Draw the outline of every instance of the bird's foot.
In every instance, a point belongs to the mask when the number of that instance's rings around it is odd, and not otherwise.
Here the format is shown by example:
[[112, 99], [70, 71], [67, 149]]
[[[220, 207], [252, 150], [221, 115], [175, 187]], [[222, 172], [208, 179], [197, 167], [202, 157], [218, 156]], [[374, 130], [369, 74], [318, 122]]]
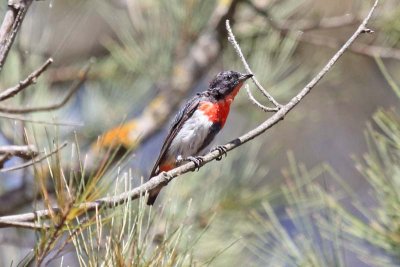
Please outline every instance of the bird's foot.
[[170, 174], [167, 172], [163, 171], [162, 173], [161, 171], [161, 174], [164, 178], [163, 184], [164, 186], [168, 185], [168, 184], [174, 177]]
[[184, 158], [180, 155], [176, 158], [176, 162], [179, 164], [183, 162], [193, 162], [195, 165], [195, 171], [197, 168], [197, 172], [203, 164], [204, 158], [200, 156], [190, 156], [186, 158]]
[[195, 167], [195, 169], [192, 171], [196, 171], [197, 168], [197, 170], [198, 172], [200, 168], [203, 164], [203, 160], [204, 161], [203, 157], [199, 156], [190, 156], [186, 158], [185, 157], [184, 161], [189, 161], [194, 163]]
[[190, 156], [185, 160], [193, 162], [195, 165], [195, 167], [194, 172], [197, 169], [198, 172], [201, 166], [202, 166], [204, 161], [203, 157], [199, 156], [194, 156], [196, 157]]
[[218, 150], [220, 154], [216, 159], [218, 161], [220, 161], [221, 160], [223, 155], [225, 155], [226, 158], [227, 154], [227, 150], [224, 146], [220, 145], [218, 145], [218, 146], [210, 150], [212, 151], [209, 152], [212, 152], [216, 150]]

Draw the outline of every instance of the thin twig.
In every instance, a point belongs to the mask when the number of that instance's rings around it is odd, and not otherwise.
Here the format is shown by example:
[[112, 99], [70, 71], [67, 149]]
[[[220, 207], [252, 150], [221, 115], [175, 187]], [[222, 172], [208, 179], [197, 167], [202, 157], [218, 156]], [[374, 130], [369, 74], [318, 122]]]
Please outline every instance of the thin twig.
[[63, 144], [58, 147], [54, 150], [47, 154], [41, 157], [36, 159], [36, 158], [33, 159], [29, 162], [27, 162], [23, 164], [12, 167], [1, 169], [0, 172], [3, 173], [16, 170], [25, 168], [33, 165], [38, 163], [51, 156], [59, 151], [67, 145], [67, 142], [64, 142]]
[[[254, 129], [224, 145], [224, 150], [229, 151], [234, 149], [248, 142], [263, 133], [283, 119], [287, 113], [288, 113], [307, 95], [332, 67], [359, 35], [366, 29], [366, 26], [380, 0], [376, 0], [373, 6], [359, 27], [341, 48], [336, 53], [321, 70], [303, 89], [278, 111], [260, 125]], [[188, 172], [196, 169], [197, 167], [192, 161], [167, 172], [163, 172], [158, 175], [153, 177], [145, 183], [129, 191], [110, 197], [105, 197], [92, 202], [81, 203], [78, 207], [88, 211], [97, 209], [106, 206], [111, 207], [125, 203], [129, 199], [136, 199], [158, 186], [169, 182], [176, 177]], [[13, 226], [6, 222], [28, 222], [33, 221], [39, 218], [44, 219], [50, 215], [50, 210], [40, 210], [33, 212], [17, 215], [6, 216], [0, 217], [0, 227], [8, 227]], [[222, 153], [218, 150], [214, 150], [203, 157], [203, 165], [220, 157]], [[60, 209], [54, 207], [53, 211], [60, 212]]]
[[265, 106], [255, 99], [250, 90], [248, 84], [245, 84], [245, 86], [246, 92], [248, 96], [250, 101], [259, 108], [265, 112], [275, 112], [279, 110], [278, 108], [270, 108]]
[[36, 79], [53, 63], [53, 59], [49, 58], [45, 63], [36, 70], [29, 75], [25, 80], [21, 81], [15, 86], [7, 89], [0, 93], [0, 101], [10, 98], [17, 94], [29, 86], [35, 83], [36, 83]]
[[90, 69], [91, 64], [87, 64], [89, 65], [85, 66], [80, 75], [80, 79], [79, 80], [74, 82], [68, 90], [68, 92], [60, 102], [47, 106], [36, 107], [26, 108], [12, 108], [0, 106], [0, 112], [19, 114], [37, 112], [49, 111], [53, 110], [58, 109], [65, 105], [85, 81], [88, 73]]
[[[242, 52], [232, 32], [230, 25], [229, 20], [226, 20], [226, 28], [228, 32], [228, 39], [233, 46], [238, 55], [242, 62], [245, 68], [246, 72], [250, 74], [254, 74], [255, 73], [253, 73]], [[251, 78], [256, 86], [264, 96], [268, 98], [268, 100], [272, 103], [279, 109], [281, 106], [263, 87], [258, 81], [255, 75], [252, 76], [254, 77]]]

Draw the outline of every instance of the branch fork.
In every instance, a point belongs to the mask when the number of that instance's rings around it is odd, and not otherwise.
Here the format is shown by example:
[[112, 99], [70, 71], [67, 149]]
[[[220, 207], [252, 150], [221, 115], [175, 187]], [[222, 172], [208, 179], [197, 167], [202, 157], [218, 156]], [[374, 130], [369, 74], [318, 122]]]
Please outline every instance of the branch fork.
[[242, 62], [247, 73], [250, 74], [254, 74], [251, 78], [256, 86], [256, 87], [274, 106], [273, 108], [265, 106], [255, 99], [248, 87], [247, 85], [246, 87], [246, 91], [251, 102], [255, 105], [261, 109], [266, 112], [276, 112], [283, 107], [282, 106], [282, 105], [277, 102], [267, 91], [259, 82], [250, 67], [246, 60], [240, 47], [236, 40], [236, 39], [232, 31], [229, 20], [226, 20], [226, 27], [228, 34], [228, 40], [233, 46], [235, 50]]

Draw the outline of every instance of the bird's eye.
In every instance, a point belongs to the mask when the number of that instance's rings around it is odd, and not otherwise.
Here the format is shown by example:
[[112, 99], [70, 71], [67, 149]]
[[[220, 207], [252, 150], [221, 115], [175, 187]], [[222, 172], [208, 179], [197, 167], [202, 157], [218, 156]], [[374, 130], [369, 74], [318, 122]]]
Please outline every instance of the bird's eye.
[[230, 75], [226, 78], [228, 78], [228, 80], [232, 80], [232, 76]]

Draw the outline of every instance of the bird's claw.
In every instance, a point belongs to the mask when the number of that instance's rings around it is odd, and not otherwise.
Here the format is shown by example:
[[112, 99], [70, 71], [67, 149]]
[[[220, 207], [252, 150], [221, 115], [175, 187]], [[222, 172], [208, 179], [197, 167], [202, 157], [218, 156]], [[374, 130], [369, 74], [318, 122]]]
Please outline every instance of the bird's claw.
[[161, 174], [164, 178], [163, 185], [165, 185], [166, 186], [174, 177], [170, 174], [167, 172], [163, 171], [162, 173], [161, 171]]
[[197, 168], [197, 172], [203, 164], [204, 160], [203, 157], [199, 156], [193, 157], [194, 156], [190, 156], [186, 158], [185, 161], [190, 161], [194, 163], [195, 167], [194, 172]]
[[227, 149], [223, 146], [222, 145], [218, 145], [218, 146], [212, 149], [211, 152], [216, 151], [214, 150], [218, 150], [220, 154], [216, 159], [218, 161], [220, 161], [221, 160], [223, 155], [225, 155], [226, 158], [227, 154]]

